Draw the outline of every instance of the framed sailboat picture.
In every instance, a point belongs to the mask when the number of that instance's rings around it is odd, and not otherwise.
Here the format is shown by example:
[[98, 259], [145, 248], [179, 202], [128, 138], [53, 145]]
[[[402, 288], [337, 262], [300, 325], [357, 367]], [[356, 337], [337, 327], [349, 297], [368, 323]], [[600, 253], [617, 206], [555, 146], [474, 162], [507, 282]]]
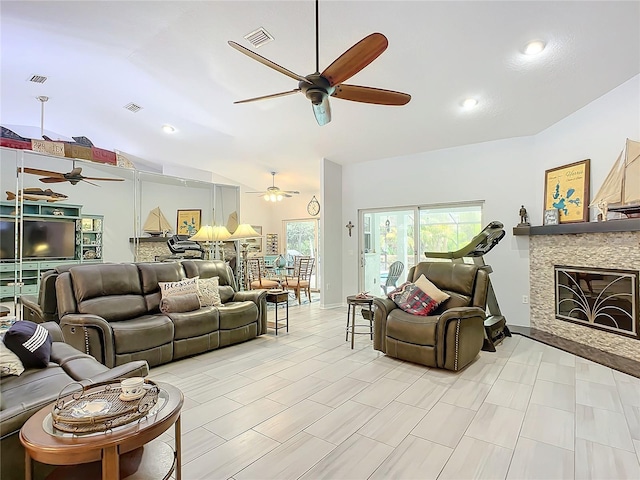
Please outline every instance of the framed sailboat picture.
[[565, 223], [584, 222], [588, 221], [588, 215], [590, 180], [590, 159], [580, 161], [545, 171], [544, 210], [557, 209], [559, 213], [559, 223]]

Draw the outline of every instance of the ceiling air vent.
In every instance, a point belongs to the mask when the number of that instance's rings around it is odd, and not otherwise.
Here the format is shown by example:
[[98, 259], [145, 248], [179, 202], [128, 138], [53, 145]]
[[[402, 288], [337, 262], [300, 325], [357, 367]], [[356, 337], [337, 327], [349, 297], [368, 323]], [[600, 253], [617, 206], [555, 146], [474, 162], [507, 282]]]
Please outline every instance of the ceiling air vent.
[[256, 49], [274, 40], [274, 37], [270, 34], [262, 27], [261, 27], [256, 30], [244, 36], [244, 38], [248, 40]]
[[45, 83], [48, 77], [41, 75], [37, 75], [33, 74], [29, 79], [30, 83], [31, 82], [42, 84]]
[[134, 113], [136, 113], [140, 111], [143, 107], [140, 106], [132, 102], [124, 106], [124, 108]]

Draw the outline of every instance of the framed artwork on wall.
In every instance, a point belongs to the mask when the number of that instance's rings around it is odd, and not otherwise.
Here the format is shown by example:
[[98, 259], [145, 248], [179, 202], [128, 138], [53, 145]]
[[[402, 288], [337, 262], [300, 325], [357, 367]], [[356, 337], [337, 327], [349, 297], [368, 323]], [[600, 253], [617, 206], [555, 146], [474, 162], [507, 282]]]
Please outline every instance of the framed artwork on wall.
[[188, 210], [177, 210], [177, 234], [190, 236], [195, 235], [200, 228], [201, 224], [201, 209], [190, 209]]
[[545, 171], [544, 210], [558, 209], [560, 223], [588, 222], [588, 213], [590, 182], [590, 159], [580, 161]]

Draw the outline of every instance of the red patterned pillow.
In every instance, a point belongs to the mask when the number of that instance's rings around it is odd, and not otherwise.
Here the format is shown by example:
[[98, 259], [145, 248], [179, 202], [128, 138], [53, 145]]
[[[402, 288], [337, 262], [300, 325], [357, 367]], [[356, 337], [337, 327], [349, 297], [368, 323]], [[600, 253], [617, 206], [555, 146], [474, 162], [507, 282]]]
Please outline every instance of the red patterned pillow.
[[400, 308], [404, 311], [413, 315], [426, 316], [435, 310], [438, 306], [438, 302], [432, 298], [411, 282], [405, 282], [396, 289], [387, 295]]

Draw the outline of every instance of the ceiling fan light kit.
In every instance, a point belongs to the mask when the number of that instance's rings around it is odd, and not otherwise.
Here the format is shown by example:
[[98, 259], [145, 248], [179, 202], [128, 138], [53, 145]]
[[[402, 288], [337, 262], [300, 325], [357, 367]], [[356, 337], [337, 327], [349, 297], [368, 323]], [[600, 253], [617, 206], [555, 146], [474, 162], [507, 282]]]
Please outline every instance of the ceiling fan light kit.
[[228, 42], [230, 46], [253, 59], [273, 69], [298, 81], [298, 88], [288, 91], [238, 101], [233, 103], [247, 103], [289, 95], [300, 92], [304, 94], [311, 102], [313, 112], [317, 122], [321, 126], [325, 125], [331, 121], [331, 109], [328, 97], [333, 97], [350, 101], [380, 105], [399, 106], [407, 104], [412, 97], [408, 94], [400, 92], [370, 87], [342, 84], [363, 69], [384, 52], [389, 44], [387, 39], [382, 33], [373, 33], [356, 43], [339, 57], [320, 74], [319, 67], [319, 51], [318, 0], [315, 3], [316, 29], [316, 72], [305, 76], [299, 75], [232, 41]]
[[276, 203], [281, 201], [285, 198], [289, 198], [295, 195], [299, 194], [299, 191], [291, 191], [281, 190], [279, 187], [275, 186], [275, 178], [276, 172], [271, 172], [272, 178], [272, 186], [268, 187], [265, 191], [251, 191], [245, 193], [256, 193], [262, 195], [264, 200], [270, 202]]

